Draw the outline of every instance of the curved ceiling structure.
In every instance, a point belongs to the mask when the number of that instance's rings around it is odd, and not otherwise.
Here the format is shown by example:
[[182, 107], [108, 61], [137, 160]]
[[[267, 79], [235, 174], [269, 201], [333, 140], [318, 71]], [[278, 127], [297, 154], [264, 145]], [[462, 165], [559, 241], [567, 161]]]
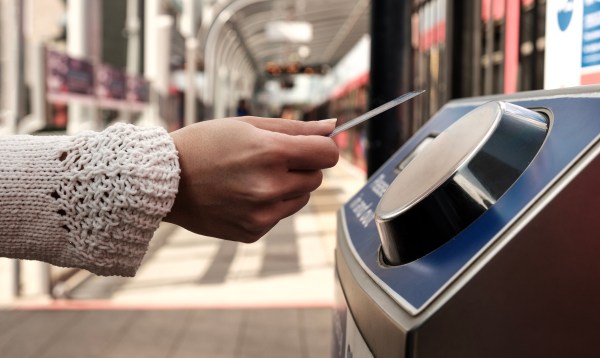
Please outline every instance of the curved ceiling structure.
[[[198, 35], [206, 79], [203, 100], [209, 108], [213, 106], [220, 107], [214, 100], [221, 91], [218, 87], [223, 86], [225, 72], [234, 73], [239, 83], [241, 77], [244, 83], [261, 83], [266, 77], [266, 69], [269, 64], [306, 66], [333, 67], [342, 59], [369, 30], [369, 20], [370, 0], [222, 0], [216, 2], [205, 17]], [[296, 22], [309, 23], [312, 30], [311, 39], [301, 42], [274, 40], [267, 30], [268, 25], [277, 22]]]
[[[257, 66], [257, 70], [264, 70], [270, 61], [278, 64], [299, 63], [303, 65], [326, 65], [333, 66], [354, 46], [363, 35], [368, 32], [369, 10], [370, 0], [266, 0], [258, 1], [236, 0], [218, 2], [213, 10], [216, 18], [225, 14], [228, 19], [227, 24], [237, 32], [240, 43], [247, 51], [252, 62]], [[271, 40], [267, 34], [266, 29], [267, 24], [276, 21], [298, 21], [307, 22], [312, 25], [312, 40], [305, 43], [295, 43]], [[205, 36], [208, 36], [212, 24], [206, 24]], [[228, 9], [234, 9], [233, 13], [227, 14]]]

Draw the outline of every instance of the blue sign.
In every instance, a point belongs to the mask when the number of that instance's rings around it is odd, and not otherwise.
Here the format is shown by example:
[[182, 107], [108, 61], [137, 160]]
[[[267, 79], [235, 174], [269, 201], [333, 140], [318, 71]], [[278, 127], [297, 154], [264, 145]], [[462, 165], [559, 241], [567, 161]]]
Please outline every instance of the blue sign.
[[600, 0], [584, 0], [583, 22], [582, 49], [582, 68], [600, 65]]
[[574, 0], [568, 0], [563, 3], [559, 10], [557, 15], [558, 19], [559, 29], [564, 32], [570, 26], [571, 20], [573, 16], [574, 4]]

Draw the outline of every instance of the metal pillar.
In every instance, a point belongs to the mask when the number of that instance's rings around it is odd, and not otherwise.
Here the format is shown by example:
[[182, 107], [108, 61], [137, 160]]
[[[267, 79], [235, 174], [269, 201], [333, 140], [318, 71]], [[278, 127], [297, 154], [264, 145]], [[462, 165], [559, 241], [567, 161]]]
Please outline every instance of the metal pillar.
[[183, 10], [182, 17], [180, 20], [180, 32], [185, 36], [186, 56], [185, 64], [186, 82], [184, 117], [184, 125], [189, 125], [196, 122], [197, 117], [196, 100], [197, 102], [196, 77], [197, 70], [196, 65], [197, 61], [198, 41], [195, 36], [198, 29], [198, 18], [201, 13], [200, 9], [201, 7], [197, 0], [182, 0]]
[[15, 133], [19, 122], [22, 118], [23, 114], [24, 74], [24, 37], [23, 32], [24, 6], [22, 1], [18, 0], [6, 0], [2, 2], [3, 11], [0, 16], [2, 16], [3, 38], [0, 42], [0, 46], [2, 46], [3, 66], [0, 78], [3, 82], [1, 87], [5, 90], [0, 94], [2, 100], [0, 104], [0, 133], [7, 134]]
[[29, 67], [30, 75], [29, 79], [31, 88], [30, 95], [31, 113], [23, 118], [18, 124], [17, 131], [20, 134], [30, 134], [42, 129], [47, 125], [47, 116], [46, 86], [45, 55], [46, 51], [45, 44], [40, 41], [29, 43]]
[[198, 33], [201, 40], [204, 35], [205, 39], [203, 43], [203, 57], [205, 69], [205, 81], [203, 95], [205, 114], [206, 118], [214, 118], [215, 111], [214, 107], [216, 83], [218, 78], [218, 64], [216, 58], [217, 52], [217, 48], [221, 45], [219, 39], [221, 32], [233, 15], [248, 6], [264, 2], [275, 1], [273, 0], [230, 0], [215, 16], [205, 33], [202, 31]]
[[149, 104], [137, 124], [143, 126], [155, 126], [160, 124], [159, 115], [159, 97], [155, 88], [157, 72], [157, 53], [158, 49], [157, 38], [158, 34], [157, 25], [157, 19], [161, 12], [161, 0], [148, 0], [143, 2], [144, 10], [144, 20], [143, 29], [144, 33], [143, 52], [143, 63], [144, 77], [150, 81]]
[[475, 96], [481, 94], [481, 72], [480, 68], [482, 51], [481, 44], [481, 1], [477, 0], [457, 0], [448, 2], [448, 25], [449, 33], [447, 37], [447, 49], [449, 52], [447, 58], [450, 58], [449, 69], [449, 99]]
[[[102, 16], [100, 3], [96, 0], [68, 0], [67, 5], [67, 51], [69, 55], [78, 58], [84, 58], [95, 63], [100, 62], [101, 50], [101, 25], [100, 20]], [[96, 107], [92, 105], [85, 105], [74, 101], [70, 101], [69, 106], [69, 118], [67, 128], [67, 132], [71, 134], [84, 130], [96, 130], [100, 129], [99, 118]]]
[[[126, 73], [131, 76], [138, 76], [141, 72], [141, 36], [142, 22], [140, 19], [140, 0], [127, 0], [126, 28], [127, 44]], [[124, 115], [126, 116], [127, 121], [131, 122], [134, 117], [134, 111], [126, 110]]]
[[[24, 39], [23, 30], [24, 8], [23, 2], [19, 0], [5, 0], [0, 3], [2, 11], [0, 12], [2, 28], [1, 30], [3, 37], [0, 42], [3, 66], [0, 75], [3, 90], [0, 99], [0, 134], [12, 134], [16, 132], [17, 126], [23, 115], [24, 65]], [[19, 260], [11, 260], [3, 259], [0, 263], [2, 273], [6, 279], [0, 279], [2, 292], [0, 299], [12, 299], [19, 296], [21, 277]]]
[[[410, 52], [411, 36], [410, 32], [411, 18], [411, 1], [383, 0], [372, 0], [371, 11], [371, 34], [372, 42], [371, 49], [370, 82], [371, 88], [369, 96], [370, 107], [374, 108], [410, 90]], [[401, 127], [401, 120], [410, 120], [408, 106], [404, 105], [381, 114], [379, 119], [368, 122], [367, 172], [370, 177], [401, 145], [403, 138]]]
[[[161, 15], [156, 18], [156, 42], [155, 65], [156, 67], [155, 88], [159, 96], [166, 99], [168, 97], [170, 78], [170, 65], [171, 43], [171, 32], [173, 28], [174, 22], [173, 18], [168, 15]], [[160, 118], [164, 121], [166, 118]]]
[[194, 38], [191, 37], [186, 39], [186, 82], [185, 105], [185, 116], [184, 123], [186, 126], [196, 122], [197, 115], [196, 104], [197, 99], [196, 80], [196, 68], [198, 45], [198, 41]]
[[150, 104], [147, 110], [138, 124], [145, 126], [167, 126], [166, 119], [161, 117], [160, 106], [161, 98], [166, 98], [168, 94], [168, 88], [170, 77], [171, 32], [174, 22], [171, 16], [161, 14], [162, 0], [149, 0], [144, 3], [144, 75], [151, 82], [150, 97]]
[[140, 35], [141, 27], [139, 8], [139, 0], [127, 0], [127, 18], [126, 22], [127, 44], [127, 73], [131, 75], [140, 75], [140, 65], [141, 33]]
[[14, 112], [14, 121], [12, 130], [15, 131], [23, 117], [24, 111], [24, 76], [25, 50], [24, 27], [24, 6], [23, 1], [15, 1], [14, 8], [15, 14], [15, 39], [14, 46], [16, 63], [13, 65], [16, 72], [14, 76], [15, 94], [13, 106]]
[[153, 83], [156, 79], [157, 66], [156, 63], [156, 55], [158, 46], [156, 40], [157, 36], [156, 21], [161, 12], [161, 0], [148, 0], [144, 2], [144, 76]]

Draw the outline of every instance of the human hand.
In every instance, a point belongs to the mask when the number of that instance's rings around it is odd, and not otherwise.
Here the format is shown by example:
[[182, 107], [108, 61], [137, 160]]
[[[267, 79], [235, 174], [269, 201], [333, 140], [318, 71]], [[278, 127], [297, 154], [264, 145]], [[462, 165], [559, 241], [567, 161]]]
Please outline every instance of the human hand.
[[178, 192], [173, 208], [165, 220], [198, 234], [247, 243], [256, 241], [265, 234], [280, 220], [295, 213], [307, 204], [311, 192], [319, 187], [323, 178], [321, 170], [335, 165], [339, 157], [338, 149], [332, 139], [325, 137], [335, 128], [335, 120], [304, 122], [270, 118], [248, 117], [238, 117], [200, 122], [170, 133], [178, 150], [181, 175]]

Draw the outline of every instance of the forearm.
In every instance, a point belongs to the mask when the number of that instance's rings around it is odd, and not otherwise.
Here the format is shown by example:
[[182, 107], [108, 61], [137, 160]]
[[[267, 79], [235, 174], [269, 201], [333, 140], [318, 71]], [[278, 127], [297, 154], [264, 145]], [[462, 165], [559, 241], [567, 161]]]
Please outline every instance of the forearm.
[[73, 137], [46, 137], [16, 136], [0, 138], [0, 256], [40, 260], [60, 266], [85, 268], [97, 274], [130, 276], [134, 275], [147, 249], [148, 243], [163, 217], [169, 212], [177, 192], [179, 173], [177, 153], [169, 135], [162, 129], [144, 129], [118, 124], [100, 133], [86, 132]]

